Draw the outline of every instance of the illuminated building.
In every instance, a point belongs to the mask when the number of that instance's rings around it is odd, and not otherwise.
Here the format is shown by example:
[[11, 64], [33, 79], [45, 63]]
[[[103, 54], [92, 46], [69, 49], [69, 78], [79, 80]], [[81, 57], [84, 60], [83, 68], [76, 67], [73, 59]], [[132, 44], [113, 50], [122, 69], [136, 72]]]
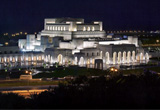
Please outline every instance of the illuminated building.
[[20, 39], [18, 45], [21, 51], [24, 52], [42, 52], [44, 62], [50, 63], [54, 63], [58, 62], [63, 65], [69, 63], [76, 65], [79, 65], [94, 64], [95, 60], [98, 59], [102, 59], [104, 64], [119, 64], [135, 62], [139, 61], [148, 60], [149, 56], [147, 52], [146, 54], [138, 41], [138, 38], [134, 36], [128, 36], [122, 39], [114, 38], [113, 39], [112, 35], [107, 35], [105, 31], [103, 29], [103, 25], [101, 21], [94, 21], [90, 23], [84, 23], [84, 19], [78, 18], [79, 19], [69, 18], [56, 18], [54, 19], [45, 19], [44, 28], [45, 29], [36, 34], [29, 35], [28, 34], [26, 39]]

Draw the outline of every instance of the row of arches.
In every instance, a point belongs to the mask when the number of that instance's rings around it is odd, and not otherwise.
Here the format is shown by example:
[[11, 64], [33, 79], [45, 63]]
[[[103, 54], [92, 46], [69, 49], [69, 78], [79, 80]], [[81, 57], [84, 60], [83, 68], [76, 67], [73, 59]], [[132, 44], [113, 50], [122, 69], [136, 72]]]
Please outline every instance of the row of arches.
[[35, 61], [43, 61], [43, 56], [12, 56], [8, 57], [0, 57], [0, 63], [4, 63], [7, 62], [7, 63], [11, 62], [16, 63], [14, 62], [28, 61], [28, 62]]
[[[45, 58], [45, 62], [54, 63], [54, 62], [58, 62], [60, 64], [58, 65], [68, 64], [71, 60], [67, 58], [64, 58], [62, 54], [59, 54], [57, 57], [57, 59], [53, 59], [53, 56], [49, 55], [46, 55]], [[71, 61], [71, 63], [72, 63], [72, 62]]]
[[[103, 58], [104, 63], [109, 64], [115, 64], [128, 63], [137, 62], [135, 61], [149, 60], [149, 56], [147, 52], [144, 56], [143, 53], [141, 53], [138, 55], [136, 55], [135, 51], [132, 51], [132, 54], [129, 50], [128, 52], [123, 52], [123, 53], [121, 52], [117, 52], [119, 53], [115, 52], [114, 51], [113, 56], [114, 57], [110, 58], [112, 56], [108, 53], [110, 52], [106, 52], [105, 54], [105, 58]], [[91, 58], [86, 60], [86, 64], [84, 58], [85, 57], [81, 57], [79, 61], [79, 65], [90, 64], [94, 64], [95, 61], [96, 60]], [[76, 57], [75, 60], [76, 63], [78, 61]], [[102, 53], [101, 51], [101, 56], [99, 57], [102, 57]]]
[[[118, 62], [118, 64], [123, 63], [129, 63], [139, 61], [148, 60], [149, 58], [149, 56], [147, 52], [144, 56], [143, 53], [141, 53], [137, 55], [136, 55], [135, 51], [132, 51], [132, 54], [129, 50], [128, 52], [122, 52], [124, 53], [118, 52], [119, 53], [115, 52], [113, 54], [113, 64], [117, 64]], [[106, 60], [107, 58], [106, 63], [109, 64], [110, 63], [109, 60], [108, 56], [109, 58], [109, 53], [107, 53]]]
[[[110, 52], [106, 52], [105, 55], [105, 57], [102, 56], [102, 52], [100, 53], [100, 57], [102, 57], [103, 61], [103, 63], [110, 64], [117, 64], [126, 63], [130, 63], [138, 61], [147, 60], [149, 59], [149, 56], [147, 52], [144, 56], [143, 53], [141, 53], [138, 55], [137, 56], [135, 51], [130, 52], [132, 51], [125, 52], [127, 51], [122, 52], [124, 53], [120, 52], [113, 52], [113, 53], [112, 57], [109, 53]], [[47, 55], [45, 59], [46, 62], [50, 62], [53, 63], [54, 61], [59, 63], [60, 65], [70, 62], [75, 65], [81, 65], [81, 66], [86, 64], [87, 65], [91, 64], [94, 65], [95, 61], [95, 59], [93, 58], [89, 58], [87, 59], [83, 57], [80, 57], [79, 60], [76, 56], [74, 59], [75, 60], [65, 58], [64, 59], [62, 54], [60, 54], [58, 55], [56, 60], [54, 59], [53, 58], [51, 55]]]
[[[122, 52], [124, 53], [118, 52], [119, 53], [115, 52], [113, 54], [113, 64], [119, 63], [118, 64], [122, 63], [126, 63], [135, 62], [136, 58], [136, 56], [135, 51], [132, 52], [132, 56], [130, 51], [126, 52]], [[105, 63], [108, 63], [108, 59], [107, 62]], [[107, 56], [107, 58], [108, 58], [108, 57]]]

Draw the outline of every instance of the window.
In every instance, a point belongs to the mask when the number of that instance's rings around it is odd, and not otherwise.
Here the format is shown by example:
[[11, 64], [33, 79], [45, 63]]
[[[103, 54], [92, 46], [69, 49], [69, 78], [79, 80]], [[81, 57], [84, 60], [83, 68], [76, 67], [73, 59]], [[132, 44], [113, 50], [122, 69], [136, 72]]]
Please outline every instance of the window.
[[14, 52], [10, 51], [11, 54]]
[[66, 30], [65, 26], [64, 28], [64, 32]]
[[7, 54], [7, 51], [4, 51], [4, 54]]
[[52, 30], [52, 26], [50, 26], [50, 30]]
[[83, 31], [86, 31], [86, 27], [83, 27]]
[[99, 53], [97, 51], [97, 56], [99, 56]]
[[57, 26], [56, 25], [55, 30], [57, 30]]
[[94, 56], [94, 53], [92, 53], [92, 56]]
[[92, 31], [95, 31], [95, 27], [92, 27]]
[[87, 30], [90, 31], [90, 27], [89, 26]]
[[60, 31], [60, 27], [58, 27], [58, 31]]
[[87, 56], [89, 56], [89, 53], [87, 53]]
[[49, 27], [48, 25], [48, 30], [50, 30]]
[[63, 31], [63, 27], [61, 27], [61, 31]]
[[54, 27], [53, 25], [53, 29], [54, 31]]

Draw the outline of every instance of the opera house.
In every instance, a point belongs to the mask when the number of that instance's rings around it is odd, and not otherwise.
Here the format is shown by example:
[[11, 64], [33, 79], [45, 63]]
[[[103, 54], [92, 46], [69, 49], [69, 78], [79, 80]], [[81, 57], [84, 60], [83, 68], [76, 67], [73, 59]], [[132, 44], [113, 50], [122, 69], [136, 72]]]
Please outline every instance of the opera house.
[[0, 58], [1, 63], [8, 62], [43, 62], [52, 64], [58, 62], [61, 66], [69, 63], [73, 65], [78, 65], [83, 66], [89, 64], [95, 64], [95, 61], [101, 59], [104, 64], [122, 64], [136, 62], [144, 61], [149, 59], [149, 55], [142, 49], [141, 45], [136, 36], [125, 36], [121, 38], [114, 38], [113, 36], [105, 34], [107, 33], [103, 29], [103, 23], [100, 21], [94, 21], [90, 23], [84, 23], [84, 19], [78, 18], [55, 18], [51, 19], [45, 19], [44, 24], [44, 29], [36, 35], [35, 34], [26, 36], [26, 39], [19, 39], [17, 47], [8, 47], [0, 48], [1, 53]]

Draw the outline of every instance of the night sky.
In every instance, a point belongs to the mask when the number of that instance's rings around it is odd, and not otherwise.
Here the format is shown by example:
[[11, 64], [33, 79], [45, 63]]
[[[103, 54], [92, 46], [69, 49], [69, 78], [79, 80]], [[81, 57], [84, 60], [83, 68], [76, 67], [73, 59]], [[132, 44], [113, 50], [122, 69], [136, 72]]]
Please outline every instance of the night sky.
[[38, 32], [42, 30], [43, 29], [44, 19], [46, 18], [67, 17], [84, 18], [86, 22], [90, 22], [94, 20], [103, 21], [105, 30], [159, 30], [160, 28], [160, 0], [0, 0], [0, 33], [9, 32], [9, 33], [14, 32], [16, 32], [25, 31], [29, 33]]

